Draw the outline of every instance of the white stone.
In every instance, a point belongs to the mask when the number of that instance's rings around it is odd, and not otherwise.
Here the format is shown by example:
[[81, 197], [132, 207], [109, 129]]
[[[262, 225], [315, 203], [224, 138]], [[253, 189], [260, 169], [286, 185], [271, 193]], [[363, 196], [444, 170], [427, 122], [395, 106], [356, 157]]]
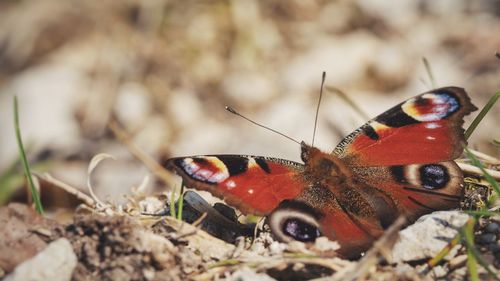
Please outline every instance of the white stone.
[[250, 281], [271, 281], [276, 280], [268, 275], [263, 273], [257, 273], [253, 270], [245, 266], [245, 267], [242, 268], [234, 272], [232, 275], [225, 279], [226, 280]]
[[38, 281], [48, 280], [55, 281], [69, 281], [77, 264], [77, 258], [69, 241], [65, 238], [61, 238], [49, 244], [46, 248], [30, 259], [17, 266], [13, 272], [4, 279], [6, 281], [25, 281], [23, 280]]
[[414, 224], [399, 232], [400, 236], [393, 249], [393, 262], [403, 262], [434, 257], [440, 251], [447, 245], [450, 240], [454, 238], [457, 233], [457, 229], [461, 227], [467, 220], [469, 216], [458, 211], [440, 211], [421, 217]]

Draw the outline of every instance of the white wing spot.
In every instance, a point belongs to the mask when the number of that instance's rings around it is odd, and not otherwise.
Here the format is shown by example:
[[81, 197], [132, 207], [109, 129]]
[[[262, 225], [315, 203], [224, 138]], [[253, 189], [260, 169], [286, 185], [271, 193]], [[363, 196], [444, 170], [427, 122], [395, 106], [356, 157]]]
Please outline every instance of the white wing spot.
[[232, 180], [228, 180], [225, 184], [228, 190], [234, 189], [236, 187], [236, 183]]
[[210, 181], [208, 180], [213, 174], [213, 172], [209, 170], [203, 169], [201, 169], [197, 171], [193, 174], [193, 177], [197, 178], [197, 179], [205, 181]]
[[433, 122], [430, 123], [427, 123], [423, 126], [425, 126], [425, 128], [431, 129], [435, 129], [443, 127], [440, 124]]
[[194, 162], [192, 158], [187, 158], [182, 161], [182, 166], [185, 172], [189, 175], [193, 175], [194, 173], [200, 169], [200, 167]]
[[227, 173], [221, 172], [216, 172], [218, 173], [214, 173], [208, 180], [210, 182], [218, 183], [223, 181], [228, 178], [228, 177]]

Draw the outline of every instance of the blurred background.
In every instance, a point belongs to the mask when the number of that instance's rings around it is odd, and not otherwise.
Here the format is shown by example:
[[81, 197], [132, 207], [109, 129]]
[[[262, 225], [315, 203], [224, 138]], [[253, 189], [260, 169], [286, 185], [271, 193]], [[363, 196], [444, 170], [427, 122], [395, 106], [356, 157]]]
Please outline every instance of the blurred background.
[[[299, 140], [311, 141], [322, 70], [327, 72], [326, 86], [340, 89], [369, 116], [374, 117], [405, 99], [434, 88], [422, 62], [423, 56], [429, 61], [437, 87], [454, 85], [466, 88], [476, 106], [481, 108], [500, 87], [500, 60], [495, 58], [495, 52], [500, 51], [500, 0], [390, 1], [372, 0], [308, 1], [246, 0], [224, 1], [110, 1], [1, 0], [0, 5], [0, 196], [0, 205], [12, 200], [26, 200], [14, 131], [13, 112], [13, 95], [18, 97], [23, 138], [33, 168], [84, 189], [88, 164], [93, 155], [103, 152], [115, 155], [117, 161], [106, 161], [93, 176], [97, 194], [102, 198], [120, 198], [150, 173], [109, 130], [108, 124], [113, 118], [127, 131], [136, 145], [159, 161], [175, 156], [203, 154], [245, 154], [269, 156], [300, 161], [298, 144], [253, 125], [225, 111], [224, 106], [229, 105], [251, 118]], [[342, 99], [327, 90], [322, 101], [315, 145], [330, 152], [342, 138], [367, 121]], [[470, 146], [497, 157], [500, 153], [493, 140], [500, 140], [500, 111], [496, 105], [469, 141]], [[77, 201], [42, 184], [42, 197], [46, 206], [71, 206]], [[158, 181], [149, 181], [149, 191], [163, 187]]]

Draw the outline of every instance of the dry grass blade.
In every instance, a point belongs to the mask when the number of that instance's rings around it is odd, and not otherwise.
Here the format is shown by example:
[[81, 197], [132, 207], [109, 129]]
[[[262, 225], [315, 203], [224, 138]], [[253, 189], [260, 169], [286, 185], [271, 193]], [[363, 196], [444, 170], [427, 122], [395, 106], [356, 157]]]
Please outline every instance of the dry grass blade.
[[207, 213], [206, 212], [204, 213], [197, 219], [192, 223], [193, 226], [198, 227], [203, 221], [207, 216]]
[[145, 164], [148, 169], [165, 183], [169, 186], [174, 186], [175, 182], [174, 178], [171, 173], [166, 170], [154, 159], [145, 153], [132, 142], [128, 133], [121, 128], [115, 121], [110, 121], [108, 126], [120, 142], [121, 142], [125, 145], [132, 155]]
[[500, 165], [500, 160], [494, 157], [479, 151], [468, 148], [469, 152], [470, 152], [480, 160], [484, 163], [491, 165]]
[[437, 265], [450, 253], [451, 249], [457, 245], [461, 240], [461, 238], [460, 234], [457, 234], [438, 254], [427, 262], [427, 265], [431, 268], [435, 267]]
[[96, 155], [92, 158], [87, 171], [87, 187], [89, 191], [90, 195], [96, 203], [97, 207], [103, 207], [107, 206], [107, 204], [103, 202], [95, 195], [91, 182], [91, 176], [98, 164], [104, 160], [109, 159], [115, 159], [114, 157], [108, 154], [102, 153]]
[[428, 60], [426, 59], [428, 58], [423, 57], [422, 60], [423, 63], [430, 80], [432, 88], [436, 88], [437, 82], [436, 84], [435, 76], [433, 74], [432, 69]]
[[465, 150], [473, 165], [480, 169], [482, 173], [482, 175], [488, 182], [492, 187], [498, 197], [500, 194], [500, 186], [495, 178], [487, 171], [479, 160], [471, 153], [467, 147], [466, 146]]
[[[483, 176], [483, 171], [479, 168], [476, 166], [470, 164], [459, 162], [457, 162], [458, 165], [465, 173], [479, 176]], [[489, 169], [485, 169], [483, 170], [487, 171], [490, 176], [496, 180], [500, 180], [500, 171], [493, 170]]]
[[332, 92], [336, 94], [343, 100], [352, 108], [362, 117], [366, 120], [370, 120], [371, 118], [345, 93], [339, 89], [334, 87], [327, 86], [326, 89], [327, 91]]
[[91, 207], [95, 207], [96, 203], [94, 199], [76, 188], [71, 186], [68, 184], [56, 179], [53, 177], [48, 173], [45, 173], [42, 175], [35, 174], [36, 176], [45, 181], [50, 183], [55, 186], [60, 188], [73, 195], [78, 199], [82, 201], [87, 205]]

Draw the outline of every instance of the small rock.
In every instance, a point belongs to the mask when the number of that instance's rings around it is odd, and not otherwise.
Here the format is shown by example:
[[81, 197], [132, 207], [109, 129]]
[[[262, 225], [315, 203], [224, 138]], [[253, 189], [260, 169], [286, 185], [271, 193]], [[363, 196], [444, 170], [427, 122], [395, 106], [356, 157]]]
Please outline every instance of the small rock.
[[485, 231], [491, 233], [498, 233], [500, 230], [500, 224], [496, 223], [497, 222], [494, 222], [490, 223], [490, 224], [486, 226]]
[[281, 254], [285, 251], [287, 247], [286, 244], [278, 242], [279, 241], [273, 241], [269, 247], [270, 252], [272, 255], [276, 255]]
[[458, 211], [438, 211], [422, 217], [413, 224], [400, 232], [400, 238], [396, 243], [393, 249], [393, 262], [420, 260], [433, 257], [447, 245], [450, 240], [454, 238], [457, 233], [457, 229], [463, 225], [468, 220], [469, 216]]
[[316, 250], [324, 252], [329, 251], [334, 251], [340, 249], [340, 245], [336, 241], [332, 241], [327, 238], [322, 236], [323, 237], [318, 237], [315, 241], [314, 247]]
[[494, 254], [500, 253], [500, 244], [498, 243], [494, 244], [491, 244], [489, 247], [491, 252], [496, 253]]
[[437, 266], [431, 269], [432, 273], [436, 279], [441, 278], [447, 275], [448, 271], [443, 268], [443, 266]]
[[36, 281], [50, 280], [57, 281], [69, 281], [77, 264], [77, 258], [69, 241], [65, 238], [61, 238], [51, 243], [42, 251], [30, 259], [17, 266], [13, 272], [4, 279], [6, 281], [21, 281], [25, 280]]
[[275, 280], [275, 279], [266, 274], [262, 273], [257, 273], [249, 268], [245, 266], [245, 267], [235, 271], [231, 276], [225, 279], [226, 280], [251, 281], [271, 281]]
[[456, 257], [455, 257], [451, 260], [450, 260], [449, 264], [450, 270], [455, 269], [464, 265], [467, 260], [468, 256], [466, 255], [461, 255]]
[[494, 243], [497, 240], [496, 235], [497, 234], [489, 233], [483, 233], [485, 234], [481, 234], [478, 238], [479, 241], [478, 242], [486, 244]]
[[10, 203], [9, 205], [0, 208], [0, 267], [7, 274], [13, 271], [16, 266], [31, 258], [46, 247], [47, 243], [39, 236], [51, 236], [51, 230], [58, 224], [39, 215], [32, 209], [26, 205], [17, 203]]

